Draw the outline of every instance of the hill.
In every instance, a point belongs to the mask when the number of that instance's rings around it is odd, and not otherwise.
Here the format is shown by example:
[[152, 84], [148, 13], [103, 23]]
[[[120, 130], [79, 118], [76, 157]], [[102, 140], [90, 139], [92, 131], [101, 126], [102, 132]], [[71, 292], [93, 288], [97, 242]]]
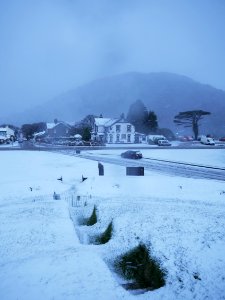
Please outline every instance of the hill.
[[141, 99], [149, 110], [153, 110], [157, 114], [160, 128], [166, 127], [176, 131], [173, 122], [174, 116], [181, 111], [199, 109], [211, 112], [211, 116], [205, 117], [202, 122], [201, 131], [207, 133], [225, 135], [225, 124], [224, 120], [225, 106], [225, 92], [208, 85], [197, 82], [185, 76], [168, 73], [150, 73], [146, 74], [133, 72], [99, 79], [63, 94], [39, 107], [26, 112], [16, 117], [19, 122], [51, 121], [55, 118], [71, 121], [78, 121], [88, 114], [103, 114], [103, 116], [115, 117], [119, 116], [123, 113], [127, 114], [130, 104], [136, 100]]

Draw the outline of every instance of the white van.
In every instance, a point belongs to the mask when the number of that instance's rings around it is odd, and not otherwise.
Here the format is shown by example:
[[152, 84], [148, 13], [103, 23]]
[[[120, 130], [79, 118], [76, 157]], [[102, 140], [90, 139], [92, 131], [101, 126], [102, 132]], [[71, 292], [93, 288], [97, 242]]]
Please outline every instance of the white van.
[[168, 140], [164, 139], [162, 140], [158, 140], [158, 146], [171, 146], [171, 144]]
[[201, 136], [200, 142], [203, 144], [208, 145], [215, 145], [215, 142], [213, 138], [204, 136]]

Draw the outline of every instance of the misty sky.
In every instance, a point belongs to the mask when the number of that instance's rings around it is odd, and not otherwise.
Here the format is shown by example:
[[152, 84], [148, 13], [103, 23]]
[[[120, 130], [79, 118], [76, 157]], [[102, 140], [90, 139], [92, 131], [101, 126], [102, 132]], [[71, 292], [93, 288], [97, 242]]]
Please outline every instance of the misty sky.
[[117, 0], [4, 0], [0, 0], [0, 117], [26, 109], [39, 103], [43, 103], [62, 93], [95, 79], [124, 72], [135, 71], [146, 72], [165, 71], [186, 75], [201, 82], [206, 83], [225, 90], [225, 0], [219, 0]]

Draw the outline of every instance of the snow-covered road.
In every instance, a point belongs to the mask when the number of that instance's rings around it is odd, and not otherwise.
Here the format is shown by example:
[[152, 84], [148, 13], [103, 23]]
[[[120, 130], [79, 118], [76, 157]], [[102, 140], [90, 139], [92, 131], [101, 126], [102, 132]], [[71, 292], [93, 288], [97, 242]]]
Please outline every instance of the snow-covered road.
[[[85, 151], [78, 155], [79, 157], [96, 161], [124, 166], [141, 166], [148, 170], [157, 172], [167, 174], [174, 176], [179, 176], [191, 178], [207, 179], [211, 179], [216, 180], [225, 181], [225, 167], [212, 166], [200, 164], [192, 163], [179, 162], [172, 160], [149, 158], [148, 157], [141, 160], [134, 160], [121, 158], [119, 155], [112, 154], [112, 150], [107, 152], [107, 150], [100, 154], [95, 151]], [[77, 156], [76, 152], [72, 150], [58, 150], [58, 152], [73, 156]]]

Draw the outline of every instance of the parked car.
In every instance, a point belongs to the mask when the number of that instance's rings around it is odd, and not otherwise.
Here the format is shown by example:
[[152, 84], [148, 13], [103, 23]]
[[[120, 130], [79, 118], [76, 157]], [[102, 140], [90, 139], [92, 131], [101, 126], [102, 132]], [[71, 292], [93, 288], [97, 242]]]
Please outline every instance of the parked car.
[[224, 142], [225, 142], [225, 137], [223, 137], [218, 140]]
[[193, 141], [195, 139], [191, 136], [179, 136], [178, 139], [180, 141], [185, 142], [189, 141]]
[[171, 144], [168, 140], [162, 139], [164, 140], [158, 140], [158, 146], [171, 146]]
[[105, 143], [101, 141], [93, 141], [89, 144], [92, 146], [105, 146]]
[[121, 157], [124, 158], [137, 159], [141, 159], [143, 157], [141, 152], [139, 151], [137, 151], [129, 150], [121, 154]]
[[68, 144], [68, 146], [83, 146], [83, 144], [84, 146], [83, 141], [70, 141]]

